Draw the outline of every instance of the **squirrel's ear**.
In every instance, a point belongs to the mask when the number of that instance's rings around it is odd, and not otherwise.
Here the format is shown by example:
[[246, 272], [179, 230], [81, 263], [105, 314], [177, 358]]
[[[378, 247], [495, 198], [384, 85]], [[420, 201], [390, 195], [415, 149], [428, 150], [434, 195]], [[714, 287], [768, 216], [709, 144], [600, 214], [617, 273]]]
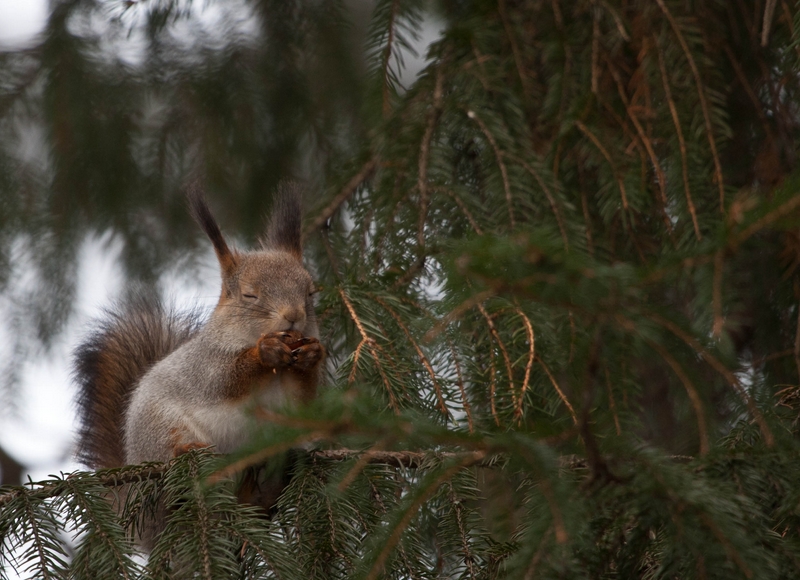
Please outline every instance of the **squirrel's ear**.
[[212, 242], [221, 267], [224, 278], [229, 278], [234, 272], [237, 266], [237, 261], [235, 256], [229, 248], [221, 232], [219, 227], [197, 187], [193, 186], [188, 191], [187, 195], [192, 215]]
[[279, 185], [266, 237], [262, 242], [262, 246], [266, 249], [274, 249], [288, 252], [298, 259], [302, 259], [301, 229], [302, 215], [301, 205], [302, 187], [298, 182], [284, 182]]

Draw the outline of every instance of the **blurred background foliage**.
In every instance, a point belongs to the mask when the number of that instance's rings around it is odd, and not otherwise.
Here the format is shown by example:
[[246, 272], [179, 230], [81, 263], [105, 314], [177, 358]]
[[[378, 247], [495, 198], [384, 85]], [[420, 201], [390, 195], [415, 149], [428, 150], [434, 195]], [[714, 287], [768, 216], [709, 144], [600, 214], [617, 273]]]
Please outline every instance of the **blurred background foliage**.
[[[244, 540], [287, 559], [301, 553], [299, 568], [279, 561], [258, 573], [287, 577], [391, 577], [793, 578], [799, 567], [797, 421], [800, 416], [800, 176], [797, 172], [800, 11], [790, 0], [557, 0], [317, 2], [251, 1], [198, 3], [75, 0], [55, 3], [41, 42], [30, 49], [3, 53], [0, 71], [0, 288], [19, 297], [10, 320], [21, 339], [48, 340], [69, 321], [78, 251], [85, 236], [111, 232], [122, 241], [126, 280], [150, 283], [206, 245], [188, 218], [181, 190], [199, 178], [225, 231], [244, 246], [257, 238], [276, 183], [291, 176], [307, 181], [306, 258], [322, 289], [318, 309], [330, 362], [325, 401], [266, 427], [239, 459], [264, 458], [271, 450], [314, 434], [322, 445], [467, 452], [409, 469], [311, 461], [302, 464], [265, 536]], [[198, 548], [190, 537], [181, 557], [156, 550], [151, 574]], [[404, 66], [415, 50], [427, 50], [426, 67], [415, 77]], [[204, 501], [231, 511], [230, 500], [206, 494]], [[418, 39], [433, 27], [441, 33], [426, 49]], [[181, 495], [183, 518], [200, 495]], [[230, 524], [231, 548], [244, 537]], [[181, 541], [178, 526], [162, 546]], [[63, 565], [30, 556], [45, 569]]]

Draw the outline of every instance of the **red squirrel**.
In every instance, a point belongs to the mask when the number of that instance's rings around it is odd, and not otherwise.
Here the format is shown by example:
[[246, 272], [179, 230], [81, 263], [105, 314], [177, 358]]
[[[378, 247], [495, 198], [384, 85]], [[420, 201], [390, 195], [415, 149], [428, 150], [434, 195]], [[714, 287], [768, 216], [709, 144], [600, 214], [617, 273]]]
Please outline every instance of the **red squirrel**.
[[[192, 214], [213, 244], [223, 279], [220, 298], [209, 319], [202, 324], [197, 315], [172, 313], [151, 295], [139, 293], [109, 312], [75, 353], [75, 374], [80, 386], [78, 402], [81, 420], [77, 457], [93, 469], [106, 468], [151, 461], [167, 461], [192, 449], [212, 446], [219, 453], [231, 452], [247, 440], [250, 422], [246, 410], [253, 403], [273, 409], [288, 402], [307, 402], [315, 397], [325, 351], [320, 343], [313, 302], [314, 284], [302, 262], [300, 194], [298, 185], [282, 185], [266, 236], [258, 248], [247, 252], [230, 249], [203, 198], [195, 192], [188, 195]], [[277, 493], [269, 495], [272, 503]]]

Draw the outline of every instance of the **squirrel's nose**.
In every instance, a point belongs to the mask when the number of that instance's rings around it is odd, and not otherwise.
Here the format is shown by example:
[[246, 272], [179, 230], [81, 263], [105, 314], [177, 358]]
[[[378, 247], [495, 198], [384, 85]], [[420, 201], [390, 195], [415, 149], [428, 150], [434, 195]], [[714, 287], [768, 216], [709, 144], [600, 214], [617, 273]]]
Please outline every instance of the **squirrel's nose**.
[[285, 308], [280, 311], [281, 316], [287, 321], [293, 324], [297, 323], [302, 323], [305, 319], [305, 313], [303, 309], [299, 308]]

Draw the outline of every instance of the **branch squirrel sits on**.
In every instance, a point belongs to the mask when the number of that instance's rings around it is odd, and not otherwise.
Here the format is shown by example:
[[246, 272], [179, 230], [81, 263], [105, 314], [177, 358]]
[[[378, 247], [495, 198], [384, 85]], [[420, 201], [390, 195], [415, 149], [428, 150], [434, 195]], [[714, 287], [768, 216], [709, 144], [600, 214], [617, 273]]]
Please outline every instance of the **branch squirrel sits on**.
[[[195, 190], [188, 195], [192, 214], [213, 244], [222, 274], [221, 296], [208, 321], [203, 324], [197, 314], [179, 314], [164, 307], [154, 294], [138, 292], [109, 311], [75, 353], [75, 376], [79, 384], [78, 407], [81, 421], [77, 457], [92, 469], [116, 467], [150, 461], [166, 461], [196, 448], [213, 446], [218, 453], [230, 453], [247, 440], [251, 422], [246, 409], [254, 403], [272, 409], [289, 402], [307, 402], [315, 397], [325, 351], [320, 343], [313, 302], [314, 284], [302, 263], [300, 189], [297, 184], [283, 184], [280, 188], [266, 236], [258, 249], [244, 252], [230, 249], [204, 200]], [[240, 500], [255, 500], [268, 510], [284, 484], [276, 489], [258, 494], [240, 490]]]

